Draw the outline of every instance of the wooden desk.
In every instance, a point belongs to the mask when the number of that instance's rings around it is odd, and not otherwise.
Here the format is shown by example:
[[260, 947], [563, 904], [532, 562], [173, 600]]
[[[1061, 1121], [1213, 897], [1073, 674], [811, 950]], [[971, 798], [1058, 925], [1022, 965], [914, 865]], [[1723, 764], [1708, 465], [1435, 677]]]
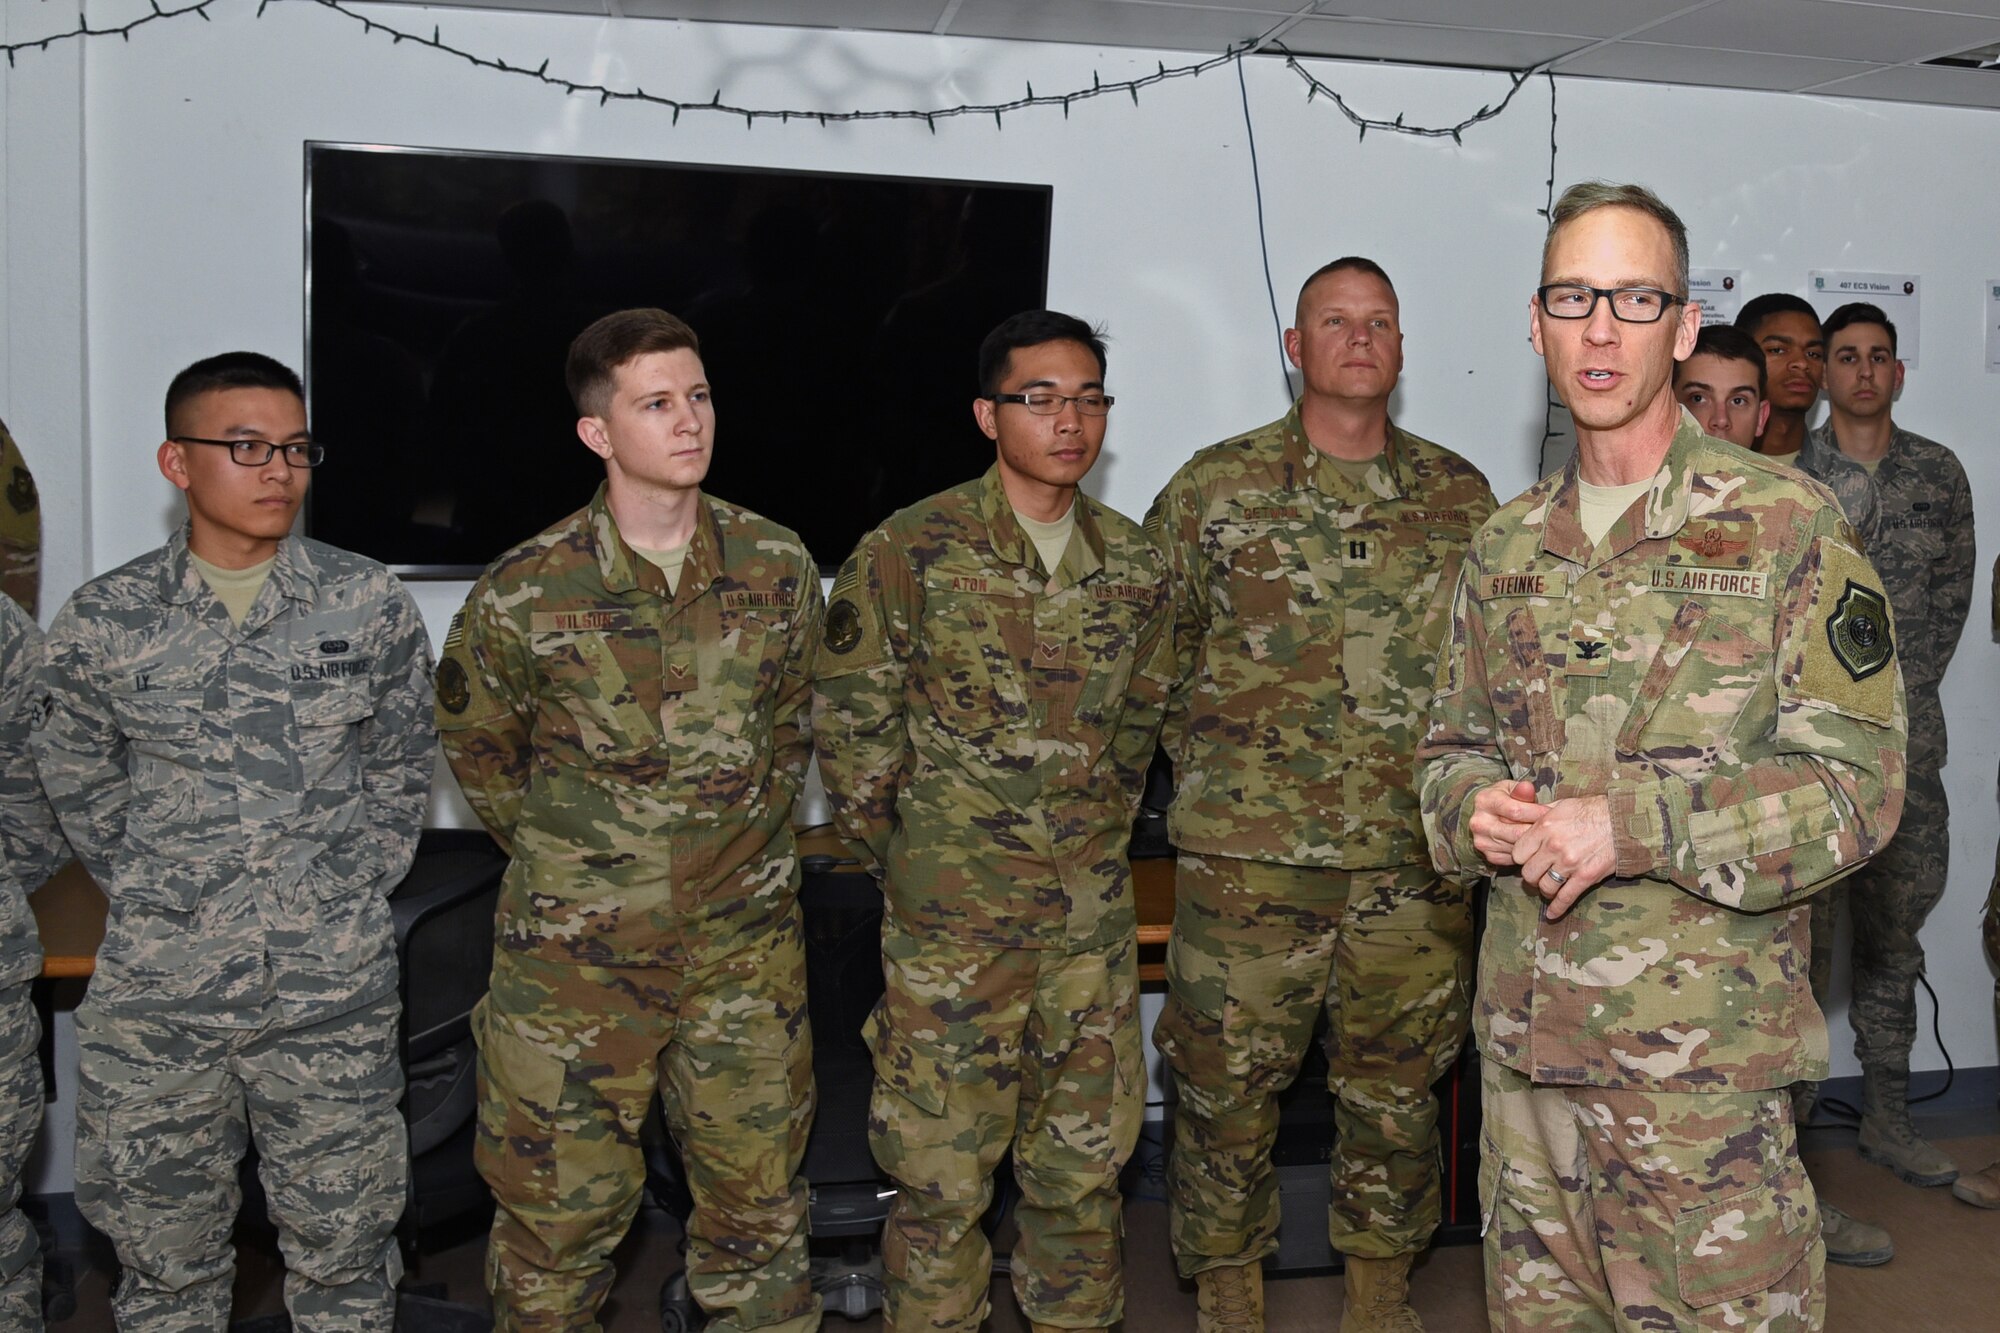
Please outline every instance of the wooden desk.
[[87, 978], [93, 974], [97, 952], [104, 935], [107, 899], [79, 862], [70, 862], [31, 896], [30, 904], [35, 916], [44, 958], [42, 975], [47, 978]]
[[1165, 981], [1165, 947], [1170, 936], [1175, 909], [1175, 861], [1171, 858], [1146, 858], [1132, 860], [1140, 963], [1139, 971], [1141, 983]]

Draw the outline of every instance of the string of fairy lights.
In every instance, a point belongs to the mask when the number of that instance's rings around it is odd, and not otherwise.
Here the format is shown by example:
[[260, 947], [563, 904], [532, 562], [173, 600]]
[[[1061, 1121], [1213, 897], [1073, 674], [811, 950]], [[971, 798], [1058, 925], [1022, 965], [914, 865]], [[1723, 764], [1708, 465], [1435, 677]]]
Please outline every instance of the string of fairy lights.
[[[359, 25], [364, 34], [388, 39], [393, 45], [410, 44], [504, 76], [538, 82], [570, 96], [594, 97], [600, 106], [628, 102], [667, 110], [676, 124], [683, 113], [739, 117], [750, 127], [760, 121], [813, 122], [822, 125], [868, 121], [923, 121], [934, 133], [940, 120], [991, 116], [999, 128], [1007, 115], [1041, 108], [1059, 108], [1066, 118], [1074, 104], [1126, 94], [1137, 105], [1141, 90], [1169, 81], [1189, 78], [1263, 54], [1281, 57], [1287, 69], [1303, 82], [1308, 102], [1325, 100], [1364, 138], [1371, 131], [1461, 141], [1464, 132], [1503, 113], [1519, 91], [1541, 67], [1510, 73], [1507, 95], [1453, 124], [1431, 126], [1408, 123], [1403, 113], [1387, 118], [1362, 114], [1281, 44], [1239, 43], [1215, 55], [1172, 67], [1159, 61], [1153, 71], [1109, 82], [1094, 73], [1090, 85], [1055, 93], [1037, 93], [1030, 82], [1020, 96], [998, 101], [923, 108], [876, 108], [833, 111], [818, 109], [750, 106], [724, 100], [719, 88], [703, 99], [653, 93], [639, 86], [620, 88], [552, 72], [550, 58], [532, 66], [482, 54], [445, 40], [440, 23], [426, 35], [362, 12], [347, 0], [259, 0], [255, 16], [261, 18], [278, 3], [311, 5]], [[160, 22], [197, 18], [207, 22], [218, 0], [190, 0], [180, 6], [149, 0], [149, 9], [123, 23], [94, 26], [84, 11], [73, 28], [0, 45], [10, 66], [24, 53], [44, 51], [65, 41], [116, 37], [129, 42], [137, 31]]]

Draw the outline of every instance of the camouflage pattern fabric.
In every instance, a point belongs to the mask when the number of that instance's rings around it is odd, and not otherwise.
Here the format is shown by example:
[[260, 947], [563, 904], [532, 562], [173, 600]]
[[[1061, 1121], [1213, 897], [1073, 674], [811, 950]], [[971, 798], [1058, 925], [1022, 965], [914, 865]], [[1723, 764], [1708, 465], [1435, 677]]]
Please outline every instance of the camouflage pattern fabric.
[[[1996, 846], [1996, 862], [1994, 875], [1983, 914], [1982, 931], [1984, 950], [1989, 963], [1996, 971], [1994, 999], [1996, 1024], [2000, 1024], [2000, 846]], [[2000, 559], [1996, 559], [1993, 582], [1991, 588], [1991, 627], [1994, 638], [2000, 641]]]
[[483, 1017], [482, 1165], [498, 1199], [488, 1271], [501, 1328], [590, 1329], [609, 1280], [608, 1253], [629, 1222], [644, 1171], [632, 1137], [658, 1077], [671, 1130], [688, 1150], [697, 1208], [689, 1255], [694, 1294], [730, 1328], [768, 1327], [817, 1315], [804, 1275], [799, 1149], [812, 1115], [809, 1038], [773, 1039], [772, 1028], [803, 1034], [804, 976], [797, 955], [799, 866], [789, 818], [810, 758], [809, 671], [823, 612], [818, 574], [799, 539], [783, 527], [705, 495], [677, 587], [625, 543], [601, 489], [588, 507], [498, 559], [475, 586], [448, 634], [439, 671], [438, 718], [445, 750], [469, 802], [510, 856], [498, 908], [495, 986]]
[[1153, 1034], [1173, 1073], [1178, 1105], [1168, 1176], [1171, 1245], [1182, 1274], [1255, 1262], [1276, 1251], [1279, 1202], [1270, 1156], [1278, 1125], [1277, 1095], [1295, 1080], [1322, 1008], [1329, 1019], [1327, 1051], [1336, 1125], [1329, 1226], [1333, 1245], [1344, 1253], [1384, 1259], [1424, 1248], [1439, 1222], [1437, 1103], [1429, 1089], [1456, 1058], [1469, 1020], [1472, 926], [1467, 889], [1437, 877], [1429, 866], [1347, 871], [1181, 853], [1177, 867], [1175, 931], [1167, 955], [1169, 997]]
[[248, 1028], [308, 1024], [391, 994], [397, 982], [387, 895], [408, 870], [426, 809], [434, 749], [428, 638], [409, 594], [381, 565], [298, 536], [285, 539], [259, 599], [238, 627], [192, 566], [183, 529], [163, 547], [83, 586], [48, 632], [47, 724], [33, 734], [42, 780], [73, 847], [111, 903], [89, 996], [105, 1011], [145, 1018], [171, 1012], [181, 1024]]
[[[1974, 508], [1966, 474], [1951, 449], [1899, 427], [1872, 478], [1880, 509], [1880, 534], [1866, 549], [1891, 600], [1901, 635], [1898, 647], [1908, 694], [1910, 767], [1942, 767], [1948, 759], [1946, 725], [1937, 693], [1966, 624], [1975, 576]], [[1830, 422], [1811, 433], [1816, 446], [1838, 451], [1838, 442]]]
[[1690, 1333], [1708, 1329], [1808, 1333], [1824, 1325], [1824, 1259], [1816, 1196], [1799, 1160], [1789, 1098], [1769, 1091], [1683, 1093], [1542, 1085], [1503, 1065], [1483, 1064], [1481, 1203], [1489, 1320], [1493, 1333]]
[[888, 920], [905, 932], [943, 941], [1007, 948], [1091, 948], [1132, 937], [1137, 927], [1126, 848], [1169, 685], [1168, 581], [1161, 557], [1135, 524], [1078, 492], [1075, 533], [1057, 570], [1047, 571], [1015, 520], [996, 470], [903, 510], [863, 539], [836, 579], [815, 685], [820, 769], [838, 830], [865, 846], [883, 868]]
[[41, 952], [28, 896], [68, 859], [68, 850], [38, 781], [30, 748], [30, 726], [45, 706], [39, 680], [43, 651], [41, 634], [25, 610], [0, 599], [0, 1329], [41, 1329], [41, 1261], [34, 1228], [16, 1207], [23, 1188], [22, 1174], [42, 1121], [44, 1089], [37, 1049], [42, 1029], [31, 1002], [29, 982], [40, 972]]
[[885, 995], [868, 1026], [877, 1075], [870, 1111], [870, 1139], [877, 1160], [899, 1187], [882, 1239], [888, 1290], [884, 1326], [902, 1333], [976, 1333], [989, 1311], [991, 1249], [979, 1222], [993, 1196], [992, 1174], [1011, 1144], [1020, 1196], [1015, 1213], [1020, 1236], [1012, 1255], [1012, 1285], [1023, 1316], [1039, 1327], [1109, 1328], [1122, 1317], [1122, 1208], [1117, 1176], [1136, 1144], [1145, 1098], [1135, 945], [1127, 939], [1089, 950], [999, 949], [920, 938], [891, 928], [884, 932]]
[[714, 1333], [755, 1329], [808, 1333], [819, 1325], [820, 1306], [808, 1279], [805, 1183], [798, 1174], [814, 1109], [811, 1032], [803, 1009], [804, 959], [796, 913], [771, 936], [686, 968], [575, 966], [504, 952], [496, 956], [491, 993], [476, 1017], [481, 1107], [474, 1159], [498, 1200], [486, 1275], [499, 1330], [589, 1330], [615, 1276], [609, 1258], [637, 1211], [646, 1174], [638, 1134], [657, 1089], [682, 1156], [695, 1207], [686, 1225], [688, 1282]]
[[1594, 547], [1580, 531], [1576, 462], [1501, 509], [1475, 539], [1456, 598], [1427, 736], [1420, 749], [1424, 816], [1439, 872], [1464, 876], [1486, 872], [1467, 825], [1474, 795], [1495, 782], [1529, 779], [1543, 800], [1598, 794], [1608, 798], [1616, 861], [1612, 874], [1554, 922], [1515, 872], [1495, 878], [1481, 958], [1474, 1026], [1482, 1057], [1543, 1082], [1663, 1092], [1756, 1091], [1827, 1073], [1826, 1025], [1806, 986], [1808, 896], [1876, 853], [1894, 831], [1903, 805], [1906, 717], [1896, 665], [1900, 652], [1885, 595], [1829, 491], [1793, 471], [1704, 435], [1686, 413], [1652, 485]]
[[877, 1158], [900, 1185], [885, 1243], [892, 1328], [973, 1330], [986, 1309], [987, 1246], [977, 1227], [995, 1165], [1012, 1141], [1024, 1198], [1012, 1273], [1023, 1312], [1036, 1323], [1097, 1328], [1115, 1321], [1122, 1306], [1117, 1171], [1134, 1145], [1144, 1095], [1132, 946], [1137, 923], [1126, 846], [1170, 683], [1168, 582], [1162, 559], [1135, 524], [1078, 492], [1075, 530], [1056, 570], [1047, 570], [1015, 519], [996, 471], [902, 511], [863, 540], [836, 580], [815, 684], [820, 764], [837, 827], [884, 866], [886, 999], [873, 1020], [877, 1078], [871, 1129]]
[[1836, 912], [1844, 901], [1852, 919], [1852, 995], [1850, 1015], [1856, 1055], [1864, 1069], [1907, 1070], [1918, 1027], [1916, 988], [1925, 963], [1919, 931], [1946, 888], [1949, 850], [1947, 793], [1937, 770], [1913, 765], [1908, 771], [1906, 799], [1896, 836], [1875, 858], [1848, 879], [1812, 898], [1810, 979], [1815, 1002], [1825, 1006], [1834, 959]]
[[4, 422], [0, 422], [0, 592], [18, 604], [31, 618], [37, 616], [42, 542], [38, 491], [28, 467]]
[[1833, 492], [1843, 513], [1859, 536], [1863, 553], [1872, 554], [1881, 534], [1881, 509], [1873, 479], [1865, 467], [1846, 457], [1830, 441], [1826, 432], [1807, 431], [1798, 454], [1792, 465]]
[[23, 1190], [23, 1172], [42, 1124], [45, 1090], [38, 1054], [41, 1026], [26, 982], [0, 987], [0, 1327], [15, 1333], [34, 1333], [42, 1328], [42, 1263], [35, 1226], [17, 1207]]
[[123, 1271], [111, 1300], [119, 1328], [154, 1333], [214, 1333], [228, 1326], [234, 1267], [231, 1233], [241, 1201], [237, 1170], [254, 1124], [264, 1187], [286, 1265], [284, 1303], [299, 1333], [391, 1333], [402, 1263], [394, 1232], [407, 1195], [407, 1131], [398, 1108], [403, 1086], [395, 1038], [401, 1004], [394, 993], [309, 1025], [274, 1022], [259, 1028], [228, 1028], [115, 1012], [99, 1002], [94, 986], [76, 1013], [79, 1066], [76, 1202], [84, 1217], [113, 1241]]
[[439, 669], [437, 720], [446, 755], [471, 806], [511, 858], [497, 911], [500, 948], [548, 962], [596, 966], [681, 965], [733, 952], [779, 929], [793, 913], [799, 876], [789, 818], [810, 758], [809, 672], [822, 614], [819, 575], [796, 534], [756, 515], [705, 495], [677, 589], [624, 542], [601, 489], [588, 507], [500, 557], [478, 581], [448, 632]]
[[1433, 663], [1446, 626], [1457, 571], [1473, 532], [1492, 513], [1495, 499], [1478, 469], [1444, 448], [1397, 429], [1361, 481], [1351, 479], [1304, 440], [1297, 406], [1282, 420], [1202, 451], [1180, 469], [1155, 501], [1145, 524], [1167, 555], [1175, 591], [1173, 645], [1178, 680], [1165, 732], [1178, 783], [1168, 827], [1178, 850], [1300, 865], [1356, 869], [1420, 864], [1428, 860], [1410, 763], [1428, 711]]

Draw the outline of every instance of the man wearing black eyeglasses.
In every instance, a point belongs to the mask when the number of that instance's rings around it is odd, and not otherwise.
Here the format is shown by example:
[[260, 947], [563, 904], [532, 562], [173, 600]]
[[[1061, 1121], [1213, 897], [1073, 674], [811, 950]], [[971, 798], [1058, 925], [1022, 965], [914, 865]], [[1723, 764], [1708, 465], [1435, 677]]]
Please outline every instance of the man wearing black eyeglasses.
[[898, 1189], [884, 1235], [888, 1329], [976, 1331], [987, 1313], [992, 1254], [979, 1220], [993, 1197], [992, 1174], [1011, 1144], [1020, 1196], [1011, 1280], [1020, 1308], [1035, 1330], [1110, 1328], [1122, 1315], [1120, 1170], [1135, 1146], [1146, 1090], [1137, 1007], [1136, 912], [1126, 848], [1167, 692], [1168, 583], [1163, 561], [1138, 526], [1078, 489], [1099, 455], [1110, 409], [1102, 335], [1068, 314], [1031, 310], [1001, 323], [981, 344], [975, 418], [997, 449], [986, 475], [903, 510], [863, 539], [834, 582], [816, 674], [815, 742], [832, 812], [842, 833], [865, 845], [883, 871], [885, 996], [868, 1024], [877, 1069], [870, 1114], [871, 1147]]
[[299, 379], [271, 358], [239, 351], [195, 362], [171, 382], [158, 467], [186, 498], [188, 521], [165, 545], [83, 586], [52, 624], [35, 747], [44, 785], [74, 849], [112, 904], [94, 978], [76, 1018], [80, 1060], [75, 1194], [81, 1212], [112, 1239], [124, 1272], [111, 1301], [121, 1329], [220, 1328], [229, 1323], [238, 1166], [252, 1132], [287, 1268], [285, 1299], [295, 1329], [321, 1331], [390, 1327], [400, 1266], [394, 1235], [406, 1183], [395, 962], [386, 894], [408, 871], [426, 806], [435, 746], [428, 637], [411, 598], [381, 565], [291, 533], [322, 447], [309, 436]]
[[1831, 491], [1790, 469], [1706, 435], [1673, 397], [1672, 368], [1694, 350], [1700, 316], [1687, 301], [1688, 237], [1678, 215], [1643, 186], [1588, 182], [1565, 191], [1552, 210], [1529, 330], [1550, 382], [1577, 422], [1578, 450], [1568, 465], [1501, 508], [1474, 538], [1453, 603], [1420, 761], [1423, 820], [1440, 873], [1492, 877], [1473, 1022], [1482, 1068], [1482, 1195], [1489, 1322], [1495, 1331], [1820, 1327], [1825, 1309], [1824, 1256], [1813, 1189], [1799, 1161], [1789, 1084], [1827, 1072], [1827, 1026], [1805, 982], [1810, 896], [1872, 857], [1893, 834], [1903, 807], [1906, 718], [1899, 669], [1901, 626]]

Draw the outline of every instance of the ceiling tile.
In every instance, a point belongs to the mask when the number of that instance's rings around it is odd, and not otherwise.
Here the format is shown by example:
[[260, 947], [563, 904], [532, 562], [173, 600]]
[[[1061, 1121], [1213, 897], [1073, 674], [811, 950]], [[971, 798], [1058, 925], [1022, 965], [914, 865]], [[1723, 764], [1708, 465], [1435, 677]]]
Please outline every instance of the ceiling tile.
[[407, 7], [476, 8], [480, 9], [592, 15], [602, 17], [608, 14], [608, 0], [376, 0], [377, 3], [402, 5]]
[[946, 0], [811, 0], [811, 4], [795, 0], [615, 0], [620, 13], [634, 18], [674, 18], [707, 21], [920, 32], [930, 32], [946, 7]]
[[2000, 70], [1978, 70], [1916, 66], [1888, 68], [1837, 83], [1822, 90], [1825, 95], [1946, 105], [2000, 108]]
[[1843, 3], [1864, 4], [1894, 9], [1911, 10], [1923, 10], [2000, 18], [2000, 0], [1900, 0], [1838, 0]]
[[1715, 2], [1711, 0], [1575, 0], [1407, 0], [1320, 0], [1319, 12], [1330, 17], [1367, 17], [1487, 30], [1613, 37], [1640, 29], [1680, 10]]
[[1136, 46], [1218, 53], [1234, 43], [1259, 37], [1290, 17], [1282, 8], [1267, 11], [1127, 3], [1110, 0], [964, 0], [946, 31], [953, 35]]
[[1284, 45], [1297, 54], [1336, 57], [1350, 57], [1485, 68], [1523, 69], [1586, 45], [1588, 38], [1497, 32], [1460, 28], [1434, 27], [1339, 19], [1312, 18], [1303, 21], [1283, 34]]
[[1971, 47], [2000, 37], [2000, 19], [1814, 0], [1721, 0], [1715, 5], [1665, 22], [1645, 31], [1646, 40], [1678, 45], [1791, 54], [1889, 64]]
[[1787, 91], [1879, 68], [1865, 63], [1694, 48], [1630, 41], [1602, 46], [1556, 65], [1559, 74], [1641, 81]]

